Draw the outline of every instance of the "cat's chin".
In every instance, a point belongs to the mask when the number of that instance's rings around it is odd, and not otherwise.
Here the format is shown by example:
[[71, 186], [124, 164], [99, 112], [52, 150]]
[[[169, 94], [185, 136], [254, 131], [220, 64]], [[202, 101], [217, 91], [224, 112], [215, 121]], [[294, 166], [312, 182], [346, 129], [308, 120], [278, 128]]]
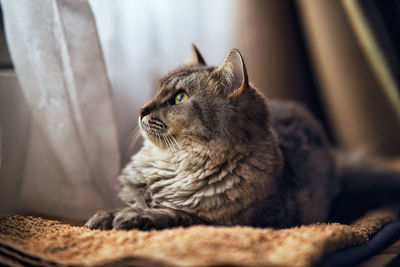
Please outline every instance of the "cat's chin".
[[162, 137], [158, 136], [153, 136], [146, 133], [142, 134], [145, 140], [145, 144], [149, 145], [155, 148], [160, 152], [167, 152], [174, 153], [179, 150], [179, 146], [177, 141], [170, 135], [166, 135]]

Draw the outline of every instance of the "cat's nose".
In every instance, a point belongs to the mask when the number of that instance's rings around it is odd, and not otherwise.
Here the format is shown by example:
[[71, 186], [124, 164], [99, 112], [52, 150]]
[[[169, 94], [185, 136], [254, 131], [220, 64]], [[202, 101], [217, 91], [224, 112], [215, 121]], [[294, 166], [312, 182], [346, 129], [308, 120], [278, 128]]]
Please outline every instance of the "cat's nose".
[[139, 111], [139, 114], [141, 118], [142, 118], [150, 113], [150, 109], [146, 107], [142, 107]]

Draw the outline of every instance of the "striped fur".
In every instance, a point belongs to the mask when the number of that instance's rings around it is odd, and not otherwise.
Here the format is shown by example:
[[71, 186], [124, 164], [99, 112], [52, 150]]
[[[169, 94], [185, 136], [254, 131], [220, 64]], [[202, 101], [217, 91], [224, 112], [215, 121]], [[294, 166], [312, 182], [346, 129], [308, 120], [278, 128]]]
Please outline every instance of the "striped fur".
[[[284, 227], [299, 224], [325, 220], [331, 196], [336, 192], [336, 184], [331, 182], [333, 175], [333, 161], [328, 151], [329, 145], [319, 125], [306, 110], [292, 104], [268, 105], [261, 93], [249, 84], [243, 60], [238, 50], [231, 50], [222, 65], [218, 67], [205, 66], [204, 59], [195, 58], [195, 64], [183, 66], [161, 78], [156, 96], [141, 109], [139, 123], [144, 140], [144, 146], [124, 169], [119, 179], [121, 184], [120, 197], [128, 206], [122, 210], [97, 213], [87, 224], [88, 228], [115, 229], [158, 229], [182, 225], [186, 226], [199, 223], [219, 225], [246, 225]], [[178, 92], [187, 92], [188, 98], [184, 103], [175, 104], [175, 97]], [[197, 49], [196, 58], [200, 55]], [[316, 164], [310, 161], [317, 159]]]

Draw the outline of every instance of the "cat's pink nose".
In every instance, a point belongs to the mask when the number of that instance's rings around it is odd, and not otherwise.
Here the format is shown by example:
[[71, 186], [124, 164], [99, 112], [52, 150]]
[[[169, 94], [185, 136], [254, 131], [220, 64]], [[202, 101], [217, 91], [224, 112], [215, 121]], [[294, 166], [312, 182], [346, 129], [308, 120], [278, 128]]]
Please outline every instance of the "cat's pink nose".
[[139, 110], [139, 114], [141, 118], [142, 118], [150, 113], [148, 108], [144, 107], [143, 107]]

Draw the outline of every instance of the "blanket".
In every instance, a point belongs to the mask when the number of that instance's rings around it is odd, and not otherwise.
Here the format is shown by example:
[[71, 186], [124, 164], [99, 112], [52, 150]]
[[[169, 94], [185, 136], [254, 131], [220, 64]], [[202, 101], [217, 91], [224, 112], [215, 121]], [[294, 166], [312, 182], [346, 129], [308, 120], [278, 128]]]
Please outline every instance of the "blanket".
[[93, 230], [36, 217], [13, 215], [0, 216], [0, 263], [15, 266], [37, 265], [44, 266], [67, 265], [110, 266], [219, 266], [224, 265], [239, 266], [310, 266], [319, 264], [327, 255], [346, 247], [359, 245], [365, 243], [385, 225], [398, 219], [398, 210], [391, 208], [382, 208], [368, 213], [350, 225], [335, 223], [319, 223], [286, 229], [256, 228], [241, 226], [228, 227], [218, 226], [195, 226], [184, 228], [148, 231], [130, 230], [132, 231], [115, 230], [107, 231]]

